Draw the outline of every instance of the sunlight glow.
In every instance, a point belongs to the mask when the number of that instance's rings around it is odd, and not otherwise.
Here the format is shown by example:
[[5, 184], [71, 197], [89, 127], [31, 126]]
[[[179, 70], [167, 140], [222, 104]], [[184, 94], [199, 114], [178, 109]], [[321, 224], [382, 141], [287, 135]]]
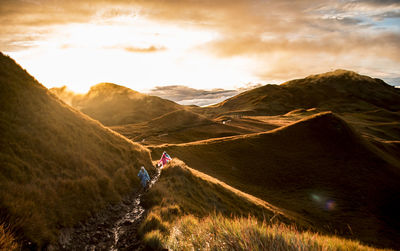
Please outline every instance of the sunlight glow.
[[355, 2], [351, 4], [340, 1], [334, 1], [328, 4], [312, 4], [304, 1], [239, 1], [234, 4], [215, 1], [40, 1], [6, 1], [3, 6], [10, 9], [1, 15], [0, 44], [1, 50], [12, 57], [47, 87], [66, 85], [72, 90], [85, 93], [91, 86], [101, 82], [110, 82], [126, 86], [138, 91], [145, 91], [157, 86], [182, 85], [204, 89], [222, 88], [227, 89], [239, 88], [250, 82], [254, 84], [281, 83], [294, 78], [299, 78], [340, 68], [383, 79], [398, 79], [400, 59], [399, 48], [400, 28], [400, 5]]
[[24, 66], [42, 83], [48, 87], [67, 85], [70, 90], [80, 93], [87, 92], [91, 86], [101, 82], [110, 82], [123, 85], [138, 91], [144, 91], [156, 86], [179, 84], [189, 85], [193, 87], [211, 89], [216, 87], [231, 88], [242, 85], [250, 80], [258, 81], [244, 70], [250, 63], [244, 59], [217, 59], [196, 50], [198, 46], [213, 39], [217, 34], [208, 31], [196, 30], [190, 30], [175, 26], [161, 25], [145, 19], [136, 17], [117, 19], [118, 25], [114, 24], [109, 20], [105, 23], [69, 24], [54, 28], [54, 33], [31, 49], [18, 52], [8, 53]]

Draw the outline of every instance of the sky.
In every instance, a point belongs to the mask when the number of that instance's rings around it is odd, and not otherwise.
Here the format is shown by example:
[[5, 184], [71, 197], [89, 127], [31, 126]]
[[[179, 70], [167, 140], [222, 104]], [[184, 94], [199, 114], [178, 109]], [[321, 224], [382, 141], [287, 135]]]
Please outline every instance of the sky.
[[[66, 85], [70, 90], [81, 93], [87, 92], [91, 86], [103, 82], [109, 82], [125, 86], [137, 91], [153, 93], [162, 93], [166, 96], [175, 96], [184, 101], [183, 93], [190, 96], [190, 90], [201, 90], [205, 96], [225, 90], [227, 95], [250, 86], [271, 83], [281, 83], [288, 80], [338, 69], [352, 70], [364, 75], [381, 78], [392, 84], [400, 83], [400, 0], [394, 0], [215, 0], [113, 0], [0, 0], [0, 50], [13, 58], [42, 84], [49, 88]], [[220, 97], [214, 97], [217, 102]]]

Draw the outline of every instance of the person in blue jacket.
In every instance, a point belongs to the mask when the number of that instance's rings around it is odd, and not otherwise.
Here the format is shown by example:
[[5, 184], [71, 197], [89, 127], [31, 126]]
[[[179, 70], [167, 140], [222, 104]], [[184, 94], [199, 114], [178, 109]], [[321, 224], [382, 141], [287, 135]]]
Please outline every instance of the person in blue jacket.
[[142, 188], [145, 188], [147, 184], [150, 180], [150, 178], [145, 168], [143, 167], [145, 166], [142, 166], [140, 172], [139, 170], [138, 177], [140, 178], [142, 186], [144, 187]]

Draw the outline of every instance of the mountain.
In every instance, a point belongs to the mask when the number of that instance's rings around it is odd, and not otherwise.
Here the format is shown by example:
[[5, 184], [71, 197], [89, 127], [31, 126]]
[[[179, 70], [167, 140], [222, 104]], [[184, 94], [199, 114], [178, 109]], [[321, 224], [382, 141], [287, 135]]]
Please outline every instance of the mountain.
[[0, 53], [0, 219], [10, 226], [17, 237], [34, 244], [30, 248], [42, 248], [55, 241], [61, 228], [71, 227], [88, 216], [104, 208], [107, 204], [119, 202], [123, 197], [139, 187], [137, 172], [141, 165], [148, 167], [152, 166], [149, 150], [132, 142], [64, 103], [38, 82], [10, 58]]
[[266, 132], [212, 139], [182, 144], [168, 144], [152, 147], [152, 155], [157, 159], [165, 149], [172, 157], [179, 158], [192, 168], [210, 175], [235, 188], [269, 202], [281, 208], [297, 213], [306, 219], [322, 233], [336, 233], [343, 236], [358, 239], [365, 243], [385, 247], [400, 248], [397, 241], [400, 237], [400, 219], [398, 213], [400, 209], [400, 162], [383, 154], [363, 138], [343, 120], [331, 112], [326, 112], [311, 116], [289, 125]]
[[171, 101], [154, 96], [145, 95], [122, 86], [110, 83], [101, 83], [90, 88], [89, 92], [83, 95], [74, 95], [64, 87], [50, 89], [56, 95], [70, 105], [107, 126], [120, 125], [143, 122], [148, 121], [169, 112], [182, 109], [182, 106]]
[[400, 90], [387, 84], [380, 79], [376, 79], [361, 75], [351, 71], [341, 70], [335, 71], [316, 75], [312, 75], [303, 79], [292, 80], [279, 85], [267, 85], [254, 89], [250, 90], [228, 99], [216, 105], [203, 109], [206, 112], [212, 114], [232, 114], [255, 115], [282, 115], [296, 109], [306, 109], [317, 108], [323, 111], [346, 112], [355, 112], [379, 109], [384, 109], [390, 111], [400, 111]]

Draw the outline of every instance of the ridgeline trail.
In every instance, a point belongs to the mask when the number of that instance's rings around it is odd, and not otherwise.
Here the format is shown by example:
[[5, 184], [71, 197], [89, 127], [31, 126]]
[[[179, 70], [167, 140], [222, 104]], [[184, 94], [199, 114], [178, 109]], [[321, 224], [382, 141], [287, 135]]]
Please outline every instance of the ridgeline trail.
[[[142, 250], [146, 248], [141, 243], [137, 235], [138, 229], [145, 215], [145, 210], [140, 204], [142, 195], [147, 191], [142, 189], [137, 192], [130, 195], [123, 199], [121, 203], [114, 205], [108, 207], [96, 215], [88, 219], [84, 222], [73, 228], [62, 230], [57, 245], [49, 246], [48, 250], [83, 250], [87, 251], [102, 250], [120, 251], [125, 250]], [[156, 173], [151, 179], [149, 186], [150, 189], [160, 176], [161, 170], [157, 169]]]

